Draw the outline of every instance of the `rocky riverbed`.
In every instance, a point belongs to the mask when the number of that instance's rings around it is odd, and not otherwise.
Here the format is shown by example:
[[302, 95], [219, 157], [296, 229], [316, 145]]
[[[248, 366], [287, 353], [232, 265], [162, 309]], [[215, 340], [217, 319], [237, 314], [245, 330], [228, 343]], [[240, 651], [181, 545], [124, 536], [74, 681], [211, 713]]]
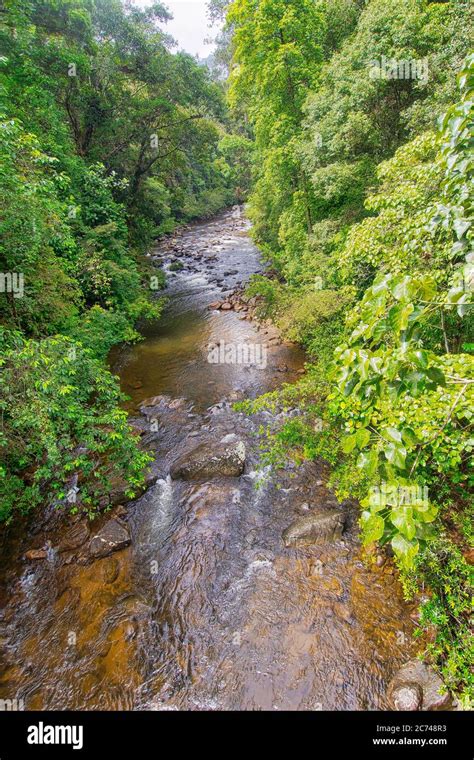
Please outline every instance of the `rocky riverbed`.
[[[405, 602], [390, 561], [363, 563], [357, 535], [357, 506], [350, 501], [340, 504], [327, 487], [328, 469], [321, 461], [273, 471], [262, 465], [260, 426], [274, 425], [297, 410], [261, 412], [251, 418], [233, 409], [233, 403], [295, 381], [304, 368], [304, 353], [282, 339], [269, 324], [254, 322], [256, 303], [242, 297], [242, 286], [261, 266], [258, 252], [248, 237], [248, 225], [238, 212], [228, 212], [209, 222], [191, 226], [165, 240], [152, 255], [168, 273], [170, 302], [161, 322], [144, 327], [145, 341], [114, 353], [113, 363], [130, 398], [127, 407], [143, 447], [154, 454], [144, 495], [129, 504], [118, 482], [102, 507], [107, 510], [91, 523], [79, 516], [66, 523], [54, 510], [29, 519], [25, 541], [12, 529], [3, 536], [0, 636], [5, 664], [0, 685], [0, 698], [20, 698], [28, 709], [270, 709], [274, 710], [385, 709], [397, 699], [428, 709], [427, 685], [412, 686], [418, 675], [411, 671], [388, 690], [392, 677], [416, 654], [412, 637], [414, 609]], [[233, 349], [211, 360], [211, 350], [222, 346]]]

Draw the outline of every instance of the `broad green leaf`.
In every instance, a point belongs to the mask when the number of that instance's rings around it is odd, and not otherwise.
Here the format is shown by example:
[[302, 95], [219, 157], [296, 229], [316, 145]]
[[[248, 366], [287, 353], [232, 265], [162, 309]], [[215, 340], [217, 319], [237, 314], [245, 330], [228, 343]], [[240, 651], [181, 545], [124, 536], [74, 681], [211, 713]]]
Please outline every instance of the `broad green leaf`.
[[404, 469], [407, 452], [405, 447], [401, 444], [389, 443], [384, 446], [383, 450], [388, 462], [392, 465], [399, 469]]
[[392, 427], [383, 428], [382, 435], [384, 438], [397, 443], [400, 443], [402, 439], [401, 431], [396, 428]]
[[390, 520], [400, 533], [410, 540], [414, 538], [416, 534], [416, 526], [413, 517], [413, 508], [403, 505], [397, 507], [393, 507], [390, 514]]
[[369, 430], [363, 428], [356, 431], [356, 443], [358, 448], [361, 449], [365, 447], [368, 443], [370, 439], [371, 435]]
[[362, 513], [361, 520], [361, 524], [363, 529], [364, 543], [371, 544], [382, 539], [385, 524], [383, 519], [380, 515], [371, 513], [367, 511]]
[[370, 452], [362, 451], [359, 455], [357, 462], [357, 467], [360, 469], [364, 469], [369, 477], [373, 477], [377, 473], [379, 455], [377, 449], [373, 448]]
[[355, 433], [344, 437], [341, 441], [341, 447], [343, 452], [347, 454], [353, 451], [356, 445], [357, 441]]
[[405, 569], [409, 569], [413, 566], [414, 560], [419, 550], [419, 545], [417, 540], [409, 540], [400, 534], [396, 534], [392, 539], [391, 544], [394, 551], [401, 564]]

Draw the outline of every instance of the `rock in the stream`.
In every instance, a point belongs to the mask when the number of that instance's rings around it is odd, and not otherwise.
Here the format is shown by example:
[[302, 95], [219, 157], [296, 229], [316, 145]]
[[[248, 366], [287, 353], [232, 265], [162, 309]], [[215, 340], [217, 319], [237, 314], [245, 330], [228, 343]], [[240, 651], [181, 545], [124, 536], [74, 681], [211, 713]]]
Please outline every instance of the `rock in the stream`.
[[110, 584], [114, 583], [118, 576], [120, 571], [120, 567], [119, 563], [116, 558], [112, 557], [108, 557], [103, 560], [103, 563], [100, 563], [100, 568], [101, 576], [105, 584]]
[[287, 547], [294, 545], [312, 543], [316, 541], [329, 541], [337, 539], [341, 536], [344, 526], [344, 513], [336, 509], [318, 509], [311, 512], [311, 514], [299, 518], [292, 523], [284, 530], [282, 536], [284, 543]]
[[187, 405], [187, 400], [184, 398], [176, 398], [171, 401], [168, 405], [169, 409], [173, 410], [182, 409]]
[[396, 711], [418, 711], [422, 708], [423, 696], [423, 692], [421, 687], [418, 683], [412, 682], [400, 683], [391, 693], [390, 701]]
[[229, 394], [227, 399], [231, 402], [235, 402], [243, 400], [245, 397], [245, 393], [240, 389], [233, 389]]
[[222, 476], [237, 477], [241, 475], [244, 469], [246, 452], [244, 443], [240, 440], [233, 442], [203, 443], [182, 456], [172, 464], [170, 471], [171, 477], [175, 479], [182, 478], [186, 480], [205, 479]]
[[[392, 707], [397, 710], [415, 710], [420, 709], [426, 711], [450, 710], [452, 703], [451, 695], [445, 689], [441, 679], [430, 666], [419, 660], [413, 660], [406, 663], [395, 675], [388, 687], [387, 697]], [[418, 707], [401, 706], [403, 705], [415, 705], [415, 690], [417, 695], [419, 689], [421, 696]]]
[[24, 560], [39, 560], [46, 559], [48, 555], [46, 549], [31, 549], [26, 552], [24, 556]]
[[158, 395], [146, 399], [141, 402], [140, 407], [140, 411], [141, 411], [149, 407], [159, 406], [163, 402], [168, 402], [170, 397], [163, 395]]
[[130, 534], [127, 526], [115, 519], [111, 519], [91, 540], [89, 546], [89, 553], [94, 558], [106, 557], [113, 552], [127, 547], [131, 543]]
[[61, 553], [75, 549], [83, 545], [89, 537], [89, 529], [87, 523], [83, 521], [81, 521], [72, 526], [62, 539], [58, 547], [58, 551]]

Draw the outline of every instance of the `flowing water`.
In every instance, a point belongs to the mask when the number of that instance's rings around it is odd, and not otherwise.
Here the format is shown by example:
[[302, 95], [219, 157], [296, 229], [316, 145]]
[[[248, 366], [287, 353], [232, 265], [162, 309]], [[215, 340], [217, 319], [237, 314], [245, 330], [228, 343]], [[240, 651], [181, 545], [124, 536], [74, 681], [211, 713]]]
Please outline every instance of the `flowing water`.
[[[0, 699], [21, 699], [26, 709], [76, 709], [257, 710], [384, 709], [387, 684], [394, 671], [412, 655], [410, 610], [403, 600], [392, 566], [366, 568], [359, 554], [355, 505], [345, 503], [346, 528], [341, 541], [286, 549], [280, 534], [297, 517], [315, 506], [335, 506], [338, 502], [325, 485], [329, 473], [321, 462], [273, 472], [260, 466], [259, 426], [279, 422], [266, 411], [250, 418], [231, 409], [232, 399], [255, 396], [295, 380], [305, 358], [297, 347], [277, 341], [269, 328], [255, 326], [242, 312], [209, 310], [209, 305], [262, 269], [258, 251], [249, 239], [245, 220], [229, 212], [209, 222], [188, 227], [153, 252], [168, 272], [170, 299], [162, 320], [144, 329], [145, 341], [114, 353], [113, 362], [146, 446], [155, 453], [155, 484], [140, 498], [120, 510], [131, 531], [132, 546], [91, 563], [69, 537], [69, 530], [46, 514], [3, 534], [0, 640], [5, 662], [0, 682]], [[248, 457], [241, 478], [219, 478], [206, 482], [171, 480], [168, 469], [175, 458], [198, 443], [220, 440], [244, 440]], [[209, 362], [209, 345], [264, 345], [266, 353], [259, 365]], [[21, 555], [29, 547], [47, 547], [47, 559], [25, 562]], [[143, 399], [161, 394], [142, 416], [137, 413]]]

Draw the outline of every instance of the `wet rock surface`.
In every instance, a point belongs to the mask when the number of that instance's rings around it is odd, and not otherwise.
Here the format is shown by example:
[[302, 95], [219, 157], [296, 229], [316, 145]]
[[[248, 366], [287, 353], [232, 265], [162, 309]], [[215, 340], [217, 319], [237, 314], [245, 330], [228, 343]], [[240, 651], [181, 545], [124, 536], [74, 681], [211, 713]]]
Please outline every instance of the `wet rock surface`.
[[88, 540], [90, 532], [89, 526], [85, 520], [79, 521], [69, 529], [61, 540], [58, 546], [58, 551], [61, 552], [71, 551], [80, 547]]
[[128, 546], [131, 542], [130, 533], [127, 526], [116, 519], [111, 519], [91, 540], [89, 546], [89, 552], [91, 557], [96, 558], [106, 557], [112, 553]]
[[[388, 693], [388, 698], [392, 706], [397, 710], [408, 709], [419, 709], [427, 711], [449, 710], [452, 706], [452, 700], [450, 694], [446, 690], [441, 679], [429, 665], [419, 660], [411, 660], [402, 666], [389, 684]], [[421, 694], [417, 707], [403, 707], [399, 705], [408, 703], [415, 704], [414, 693], [419, 696]]]
[[306, 516], [300, 517], [284, 530], [282, 536], [285, 546], [298, 545], [320, 541], [333, 541], [341, 537], [344, 526], [345, 518], [344, 514], [341, 510], [327, 509], [314, 509]]
[[24, 559], [28, 561], [35, 560], [41, 560], [46, 559], [48, 555], [47, 550], [43, 549], [31, 549], [25, 552]]
[[201, 444], [182, 456], [172, 464], [170, 474], [173, 479], [181, 478], [186, 480], [201, 479], [205, 480], [215, 477], [238, 477], [243, 473], [245, 462], [245, 445], [241, 440], [234, 443], [210, 442]]
[[423, 691], [420, 685], [414, 682], [404, 682], [397, 685], [391, 692], [390, 699], [394, 709], [398, 711], [417, 711], [422, 709], [423, 697]]

